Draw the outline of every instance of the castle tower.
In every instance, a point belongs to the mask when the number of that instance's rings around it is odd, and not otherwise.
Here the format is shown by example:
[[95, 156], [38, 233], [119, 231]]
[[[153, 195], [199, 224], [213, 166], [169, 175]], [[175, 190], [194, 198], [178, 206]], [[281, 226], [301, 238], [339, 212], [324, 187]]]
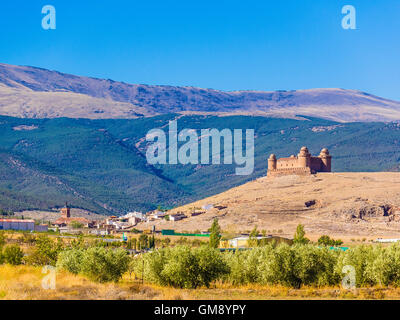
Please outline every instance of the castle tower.
[[67, 202], [65, 206], [65, 207], [61, 209], [61, 217], [64, 218], [70, 218], [70, 207], [69, 209]]
[[332, 158], [327, 148], [323, 148], [320, 153], [319, 158], [321, 158], [322, 163], [322, 167], [321, 170], [324, 172], [331, 172], [331, 160]]
[[273, 154], [271, 154], [268, 160], [268, 170], [276, 170], [277, 168], [277, 160], [275, 155]]
[[300, 153], [298, 155], [298, 163], [300, 167], [305, 168], [310, 167], [311, 157], [311, 156], [307, 148], [308, 147], [303, 147], [300, 149]]

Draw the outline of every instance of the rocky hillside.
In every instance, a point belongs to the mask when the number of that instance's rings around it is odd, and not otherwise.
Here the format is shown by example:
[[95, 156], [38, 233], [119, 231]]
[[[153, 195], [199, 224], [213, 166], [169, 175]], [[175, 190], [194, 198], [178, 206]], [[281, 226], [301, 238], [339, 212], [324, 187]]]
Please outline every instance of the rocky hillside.
[[191, 87], [181, 87], [128, 84], [111, 80], [83, 77], [32, 67], [0, 64], [0, 115], [6, 115], [27, 118], [53, 118], [60, 117], [100, 119], [113, 118], [132, 118], [162, 114], [187, 112], [192, 113], [232, 114], [253, 114], [292, 118], [298, 115], [312, 116], [342, 122], [359, 121], [363, 122], [400, 120], [400, 103], [375, 96], [360, 91], [339, 89], [319, 89], [267, 92], [247, 91], [225, 92], [216, 90]]

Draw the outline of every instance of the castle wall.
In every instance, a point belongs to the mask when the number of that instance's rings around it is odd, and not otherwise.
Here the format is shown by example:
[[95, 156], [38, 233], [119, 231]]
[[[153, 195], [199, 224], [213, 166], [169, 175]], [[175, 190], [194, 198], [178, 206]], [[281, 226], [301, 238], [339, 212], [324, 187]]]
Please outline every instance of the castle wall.
[[318, 172], [323, 171], [323, 164], [321, 158], [317, 157], [311, 157], [310, 165], [310, 169], [313, 171]]
[[275, 155], [271, 155], [271, 156], [268, 160], [268, 176], [273, 176], [288, 175], [292, 174], [301, 175], [312, 174], [318, 172], [331, 172], [331, 157], [327, 149], [323, 149], [318, 157], [312, 157], [308, 151], [307, 147], [303, 147], [297, 157], [293, 156], [289, 158], [284, 158], [276, 159]]
[[296, 167], [298, 168], [285, 168], [274, 170], [268, 170], [267, 176], [270, 177], [282, 176], [287, 175], [308, 175], [312, 173], [310, 169], [311, 168]]
[[294, 168], [298, 168], [300, 167], [298, 161], [297, 157], [293, 158], [286, 158], [278, 159], [277, 162], [277, 169], [283, 169]]

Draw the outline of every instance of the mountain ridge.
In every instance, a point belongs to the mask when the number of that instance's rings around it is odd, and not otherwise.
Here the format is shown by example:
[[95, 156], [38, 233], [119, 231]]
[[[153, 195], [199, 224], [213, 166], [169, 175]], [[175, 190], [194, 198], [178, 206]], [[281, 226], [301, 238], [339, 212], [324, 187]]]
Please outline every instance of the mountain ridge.
[[73, 75], [30, 66], [17, 66], [0, 63], [0, 115], [4, 115], [23, 118], [55, 118], [59, 117], [101, 119], [131, 119], [171, 113], [226, 115], [238, 114], [293, 118], [297, 115], [311, 116], [341, 122], [388, 122], [400, 120], [400, 102], [379, 97], [362, 91], [332, 88], [307, 89], [303, 90], [257, 91], [252, 90], [234, 91], [224, 91], [186, 86], [185, 87], [161, 85], [129, 84], [112, 80]]

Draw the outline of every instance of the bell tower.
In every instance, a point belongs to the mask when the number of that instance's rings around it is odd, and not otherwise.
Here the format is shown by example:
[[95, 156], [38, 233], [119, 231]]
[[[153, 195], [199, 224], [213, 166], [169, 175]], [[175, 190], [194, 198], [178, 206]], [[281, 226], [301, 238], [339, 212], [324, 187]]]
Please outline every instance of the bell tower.
[[66, 203], [64, 208], [61, 209], [61, 217], [64, 218], [70, 218], [70, 209], [67, 203]]

